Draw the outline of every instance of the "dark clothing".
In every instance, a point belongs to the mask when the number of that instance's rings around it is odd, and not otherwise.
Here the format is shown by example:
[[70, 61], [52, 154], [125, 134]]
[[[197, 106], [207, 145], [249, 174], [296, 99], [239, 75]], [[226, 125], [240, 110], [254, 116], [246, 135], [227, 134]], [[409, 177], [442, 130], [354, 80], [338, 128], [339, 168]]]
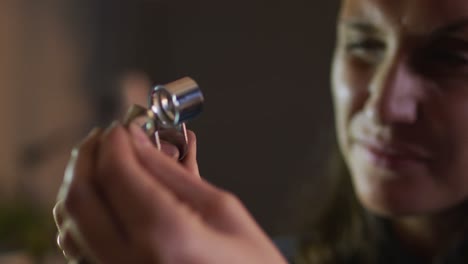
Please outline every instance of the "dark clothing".
[[[388, 232], [388, 236], [379, 244], [380, 252], [377, 263], [380, 264], [428, 264], [427, 261], [422, 260], [406, 251], [401, 247], [392, 233]], [[447, 251], [445, 255], [438, 256], [431, 264], [468, 264], [468, 233], [462, 241]], [[275, 244], [287, 259], [289, 263], [294, 264], [294, 257], [297, 253], [299, 246], [299, 239], [296, 237], [282, 237], [274, 239]], [[345, 264], [361, 264], [356, 262], [351, 260]]]
[[[395, 236], [393, 232], [391, 232], [387, 225], [385, 232], [387, 238], [381, 242], [380, 246], [381, 250], [381, 254], [379, 254], [379, 263], [390, 264], [396, 263], [403, 264], [427, 264], [428, 262], [417, 257], [412, 254], [402, 247]], [[468, 233], [466, 233], [464, 237], [457, 243], [435, 258], [432, 262], [432, 264], [468, 264]]]

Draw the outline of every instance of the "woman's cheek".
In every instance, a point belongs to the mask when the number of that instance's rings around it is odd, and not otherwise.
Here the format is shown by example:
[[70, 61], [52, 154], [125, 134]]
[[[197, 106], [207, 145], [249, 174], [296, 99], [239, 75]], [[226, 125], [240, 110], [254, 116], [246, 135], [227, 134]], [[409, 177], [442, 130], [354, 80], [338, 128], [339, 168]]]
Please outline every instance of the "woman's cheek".
[[347, 86], [345, 78], [345, 67], [340, 59], [335, 58], [333, 66], [332, 79], [332, 91], [334, 106], [334, 110], [336, 131], [338, 138], [339, 144], [343, 151], [345, 150], [346, 140], [346, 125], [349, 113], [350, 90]]
[[[333, 86], [335, 105], [336, 124], [340, 134], [347, 133], [351, 121], [357, 114], [362, 112], [364, 109], [369, 96], [369, 92], [370, 79], [368, 69], [362, 69], [354, 64], [353, 62], [342, 58], [340, 61], [334, 64]], [[340, 141], [345, 139], [341, 137], [346, 137], [346, 135], [340, 135]]]

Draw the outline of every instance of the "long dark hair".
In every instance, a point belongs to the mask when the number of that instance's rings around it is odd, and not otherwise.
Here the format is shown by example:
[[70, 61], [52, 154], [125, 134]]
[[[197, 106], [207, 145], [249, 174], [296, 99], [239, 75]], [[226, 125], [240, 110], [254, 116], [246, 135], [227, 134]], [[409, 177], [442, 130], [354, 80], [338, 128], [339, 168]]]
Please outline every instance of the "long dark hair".
[[[355, 264], [378, 263], [384, 255], [381, 255], [390, 235], [388, 221], [372, 214], [365, 209], [357, 199], [348, 169], [337, 146], [330, 159], [329, 172], [331, 178], [331, 188], [328, 200], [317, 218], [306, 223], [295, 260], [296, 264], [328, 264], [351, 263]], [[451, 263], [468, 263], [468, 252], [465, 248], [468, 244], [468, 238], [465, 237], [460, 246], [465, 247], [459, 249], [455, 256], [449, 256]], [[459, 207], [464, 225], [461, 226], [459, 239], [468, 234], [468, 200]]]
[[376, 235], [373, 218], [369, 216], [357, 200], [347, 168], [337, 147], [335, 147], [330, 160], [329, 169], [329, 174], [331, 177], [331, 188], [329, 197], [318, 218], [306, 224], [305, 235], [300, 242], [299, 254], [297, 255], [296, 262], [300, 264], [311, 263], [319, 263], [323, 264], [332, 263], [340, 263], [345, 261], [353, 260], [357, 263], [375, 263], [375, 252], [372, 248], [377, 238]]

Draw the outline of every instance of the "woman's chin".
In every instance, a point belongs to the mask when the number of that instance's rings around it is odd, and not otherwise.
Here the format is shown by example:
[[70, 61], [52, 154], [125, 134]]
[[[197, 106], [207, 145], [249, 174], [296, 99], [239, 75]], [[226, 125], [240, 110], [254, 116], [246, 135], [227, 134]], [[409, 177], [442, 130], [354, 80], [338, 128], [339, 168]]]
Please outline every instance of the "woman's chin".
[[396, 218], [410, 216], [422, 213], [418, 208], [411, 207], [405, 204], [392, 202], [391, 200], [386, 200], [373, 198], [363, 197], [359, 197], [359, 199], [364, 208], [376, 215], [387, 218]]
[[351, 173], [355, 191], [359, 200], [364, 207], [374, 213], [384, 216], [405, 216], [425, 213], [441, 206], [437, 193], [439, 193], [438, 186], [433, 180], [425, 166], [411, 164], [400, 168], [394, 168], [382, 166], [371, 162], [364, 156], [357, 154], [351, 162]]
[[[446, 199], [442, 196], [439, 196], [430, 190], [425, 190], [422, 188], [411, 188], [408, 186], [403, 187], [383, 185], [383, 186], [366, 187], [366, 191], [359, 188], [356, 189], [358, 199], [364, 208], [376, 215], [388, 218], [396, 218], [414, 216], [429, 215], [446, 210], [457, 205], [459, 201]], [[432, 192], [433, 196], [429, 195]]]

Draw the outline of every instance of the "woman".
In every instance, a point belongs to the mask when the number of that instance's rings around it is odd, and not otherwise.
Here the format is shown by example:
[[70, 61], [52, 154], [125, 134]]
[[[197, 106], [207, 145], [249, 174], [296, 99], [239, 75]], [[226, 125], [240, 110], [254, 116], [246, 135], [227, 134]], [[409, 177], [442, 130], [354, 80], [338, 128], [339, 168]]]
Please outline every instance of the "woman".
[[[322, 219], [303, 235], [301, 247], [297, 249], [297, 262], [305, 263], [467, 263], [467, 238], [468, 164], [468, 88], [468, 2], [460, 0], [343, 0], [338, 26], [338, 38], [333, 68], [333, 91], [339, 147], [351, 177], [339, 177], [336, 191]], [[139, 128], [133, 125], [127, 130], [117, 123], [103, 132], [94, 130], [73, 153], [55, 211], [60, 233], [60, 245], [70, 259], [86, 258], [102, 263], [282, 263], [286, 261], [234, 196], [209, 184], [199, 177], [195, 154], [195, 136], [191, 134], [191, 153], [182, 164], [155, 150]]]
[[[364, 208], [386, 221], [375, 220], [351, 201], [347, 208], [354, 208], [347, 216], [348, 231], [343, 225], [337, 227], [343, 232], [322, 245], [339, 251], [337, 242], [347, 242], [345, 251], [361, 246], [347, 255], [361, 256], [378, 253], [387, 254], [394, 258], [394, 263], [404, 263], [395, 255], [408, 254], [427, 263], [436, 258], [450, 258], [455, 245], [466, 235], [468, 187], [467, 166], [467, 127], [468, 92], [468, 3], [461, 1], [351, 1], [344, 1], [338, 26], [338, 39], [333, 68], [333, 92], [336, 115], [336, 123], [341, 151], [350, 172], [355, 194]], [[383, 231], [387, 241], [391, 234], [403, 250], [389, 249], [384, 252], [376, 252], [379, 240], [376, 229]], [[337, 238], [346, 234], [355, 238]], [[367, 253], [362, 252], [366, 248], [371, 250]], [[315, 251], [310, 247], [310, 255]]]

